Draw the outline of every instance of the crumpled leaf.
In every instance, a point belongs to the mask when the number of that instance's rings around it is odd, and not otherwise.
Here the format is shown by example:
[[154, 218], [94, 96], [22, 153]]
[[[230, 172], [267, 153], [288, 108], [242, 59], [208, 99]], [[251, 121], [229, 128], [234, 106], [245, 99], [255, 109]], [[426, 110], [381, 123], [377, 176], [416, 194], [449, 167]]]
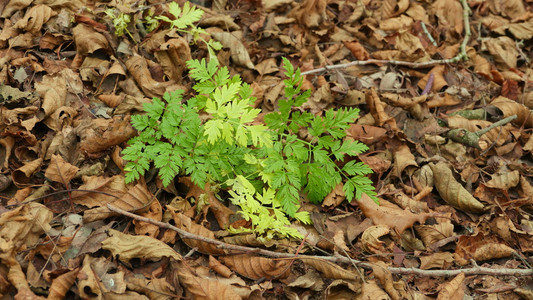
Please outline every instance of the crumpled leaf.
[[457, 209], [467, 212], [479, 213], [484, 211], [484, 205], [479, 201], [458, 182], [455, 179], [451, 170], [446, 163], [442, 162], [435, 164], [429, 164], [433, 172], [434, 184], [441, 197], [449, 204]]
[[123, 233], [111, 228], [108, 232], [109, 237], [102, 242], [102, 248], [110, 251], [113, 256], [118, 256], [121, 261], [128, 262], [132, 259], [135, 258], [158, 260], [164, 257], [169, 257], [179, 261], [183, 257], [166, 244], [154, 238], [146, 236], [135, 236]]
[[221, 256], [219, 259], [231, 269], [241, 275], [253, 280], [258, 280], [262, 278], [267, 280], [278, 279], [283, 279], [288, 277], [290, 273], [290, 266], [292, 262], [289, 260], [279, 260], [263, 257], [247, 254], [237, 254], [235, 255]]
[[395, 229], [400, 234], [408, 228], [412, 227], [415, 222], [424, 223], [427, 218], [428, 218], [434, 215], [431, 213], [427, 213], [413, 214], [407, 210], [403, 210], [395, 206], [384, 200], [380, 199], [380, 205], [376, 204], [369, 196], [363, 193], [362, 198], [355, 202], [361, 209], [365, 216], [371, 219], [375, 225], [379, 225], [383, 224]]
[[225, 48], [229, 48], [231, 56], [233, 62], [239, 65], [251, 69], [255, 69], [254, 65], [251, 60], [249, 55], [248, 50], [243, 44], [240, 38], [242, 36], [242, 32], [238, 31], [232, 32], [211, 32], [211, 36], [222, 44]]

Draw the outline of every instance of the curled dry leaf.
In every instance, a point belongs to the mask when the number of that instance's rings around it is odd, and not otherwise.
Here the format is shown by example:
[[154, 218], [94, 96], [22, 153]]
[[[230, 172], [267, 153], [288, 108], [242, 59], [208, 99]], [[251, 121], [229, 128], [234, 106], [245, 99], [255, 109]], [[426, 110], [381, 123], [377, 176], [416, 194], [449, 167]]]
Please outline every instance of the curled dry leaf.
[[[215, 237], [214, 233], [208, 229], [198, 224], [194, 223], [190, 218], [186, 216], [181, 213], [176, 213], [173, 209], [169, 209], [172, 215], [177, 227], [193, 234], [203, 237], [214, 239]], [[211, 243], [208, 243], [203, 241], [184, 238], [183, 240], [188, 246], [192, 248], [196, 248], [199, 252], [212, 255], [220, 255], [226, 253], [223, 249], [217, 248], [217, 246]]]
[[191, 51], [189, 47], [189, 43], [184, 38], [180, 37], [171, 39], [166, 42], [159, 47], [159, 51], [156, 51], [154, 54], [160, 63], [166, 76], [171, 80], [177, 82], [181, 80], [183, 73], [186, 69], [186, 62], [192, 59], [191, 55]]
[[433, 173], [434, 183], [437, 190], [442, 198], [449, 204], [455, 208], [466, 212], [479, 213], [484, 211], [484, 205], [470, 194], [454, 177], [450, 168], [443, 161], [436, 164], [430, 164]]
[[520, 178], [520, 174], [518, 170], [514, 170], [516, 171], [512, 171], [504, 173], [493, 174], [491, 180], [485, 183], [485, 186], [492, 188], [496, 188], [504, 190], [507, 190], [518, 185]]
[[45, 75], [40, 83], [35, 83], [35, 89], [37, 93], [41, 96], [42, 100], [41, 110], [44, 112], [44, 116], [48, 116], [55, 112], [59, 108], [66, 104], [67, 84], [65, 79], [60, 76], [53, 76]]
[[390, 228], [386, 225], [379, 225], [375, 226], [372, 226], [366, 229], [363, 233], [361, 237], [361, 241], [363, 249], [368, 252], [374, 254], [378, 254], [385, 253], [386, 249], [383, 247], [384, 242], [380, 241], [379, 238], [386, 235], [390, 233]]
[[510, 99], [500, 96], [499, 96], [490, 103], [491, 106], [494, 106], [503, 112], [503, 117], [508, 117], [514, 115], [518, 117], [511, 122], [518, 126], [524, 126], [528, 128], [533, 128], [533, 112], [524, 105], [516, 102]]
[[48, 299], [54, 300], [57, 299], [64, 299], [67, 293], [73, 285], [77, 278], [77, 275], [79, 271], [79, 268], [76, 268], [53, 279], [49, 289]]
[[425, 256], [419, 256], [421, 262], [420, 267], [422, 270], [433, 269], [447, 269], [453, 264], [454, 258], [452, 253], [448, 252], [440, 252], [429, 255]]
[[396, 16], [400, 15], [404, 12], [406, 11], [409, 6], [409, 1], [407, 0], [384, 0], [381, 9], [382, 16], [381, 16], [383, 20]]
[[323, 25], [327, 21], [328, 17], [326, 12], [327, 0], [305, 0], [296, 7], [289, 13], [289, 17], [293, 17], [297, 19], [299, 23], [303, 25], [308, 28], [315, 28]]
[[242, 299], [232, 288], [229, 284], [224, 283], [219, 280], [215, 280], [198, 276], [194, 274], [190, 267], [181, 262], [175, 269], [178, 274], [180, 282], [185, 286], [188, 292], [192, 294], [194, 299], [210, 300], [211, 299], [223, 299], [240, 300]]
[[229, 48], [230, 50], [231, 57], [234, 63], [246, 68], [253, 69], [255, 68], [251, 60], [247, 49], [241, 41], [240, 36], [242, 36], [242, 32], [238, 31], [232, 32], [212, 32], [211, 36], [222, 44], [225, 48]]
[[129, 119], [92, 119], [91, 121], [83, 123], [75, 129], [81, 139], [80, 144], [80, 151], [86, 155], [98, 157], [102, 155], [101, 152], [111, 147], [127, 141], [134, 136], [135, 136], [136, 132], [131, 125]]
[[234, 271], [243, 276], [253, 280], [266, 279], [266, 280], [279, 279], [283, 279], [288, 277], [290, 273], [290, 266], [292, 262], [291, 260], [279, 260], [257, 256], [254, 256], [250, 254], [239, 254], [235, 255], [223, 256], [219, 258], [222, 262], [228, 266]]
[[[147, 296], [149, 299], [160, 300], [164, 300], [169, 299], [169, 295], [173, 295], [177, 298], [182, 298], [176, 295], [174, 291], [174, 287], [168, 282], [166, 278], [149, 278], [151, 279], [135, 277], [134, 275], [125, 277], [127, 288]], [[134, 299], [136, 298], [130, 297], [128, 299]], [[127, 298], [127, 296], [124, 297]]]
[[438, 295], [437, 300], [462, 300], [465, 296], [465, 289], [466, 287], [464, 282], [465, 278], [465, 273], [459, 273], [455, 278], [448, 282], [444, 284], [440, 287], [440, 291]]
[[498, 64], [502, 65], [505, 69], [512, 68], [517, 68], [518, 51], [516, 48], [515, 41], [510, 38], [506, 36], [500, 36], [495, 38], [490, 38], [484, 41], [485, 46]]
[[363, 299], [371, 299], [382, 300], [386, 300], [390, 299], [389, 295], [379, 287], [379, 285], [373, 280], [367, 280], [362, 286], [361, 293], [360, 297]]
[[125, 97], [125, 94], [116, 95], [114, 94], [103, 94], [98, 96], [98, 99], [105, 103], [108, 106], [114, 108], [121, 104]]
[[125, 234], [111, 228], [108, 232], [109, 238], [102, 241], [102, 248], [110, 251], [113, 256], [118, 256], [121, 261], [126, 262], [134, 258], [158, 260], [164, 257], [169, 257], [178, 260], [182, 259], [181, 255], [175, 251], [168, 245], [154, 238], [146, 236], [136, 236]]
[[51, 17], [56, 15], [57, 13], [53, 11], [50, 7], [42, 4], [39, 4], [34, 6], [27, 10], [25, 16], [16, 23], [14, 27], [21, 29], [28, 32], [32, 32], [36, 33], [40, 31], [44, 23], [46, 23]]
[[53, 181], [61, 183], [67, 186], [72, 178], [74, 178], [76, 174], [80, 169], [74, 166], [67, 162], [60, 156], [53, 154], [48, 167], [45, 172], [45, 177]]
[[216, 258], [211, 255], [209, 255], [209, 267], [218, 274], [226, 278], [229, 278], [233, 273], [229, 268], [219, 262]]
[[467, 265], [472, 258], [476, 261], [483, 261], [512, 256], [515, 250], [503, 243], [496, 237], [492, 235], [490, 236], [486, 236], [481, 232], [474, 236], [460, 236], [456, 246], [455, 256], [456, 262], [460, 265]]
[[407, 167], [411, 166], [415, 167], [419, 165], [416, 163], [414, 155], [411, 152], [407, 144], [401, 144], [398, 148], [394, 153], [394, 158], [393, 169], [391, 173], [398, 178], [402, 178], [402, 173]]
[[17, 186], [21, 186], [29, 183], [31, 179], [31, 178], [40, 168], [42, 164], [43, 160], [42, 158], [39, 158], [27, 163], [23, 166], [17, 169], [12, 172], [12, 177], [13, 181]]
[[109, 45], [108, 41], [103, 34], [97, 32], [91, 27], [87, 25], [83, 24], [79, 24], [72, 29], [73, 38], [76, 45], [76, 56], [73, 61], [73, 67], [79, 67], [82, 63], [85, 56], [94, 52], [101, 49], [108, 49]]
[[380, 261], [372, 264], [372, 268], [374, 275], [379, 281], [389, 295], [391, 299], [396, 300], [401, 299], [400, 293], [396, 289], [393, 284], [394, 284], [393, 277], [392, 279], [392, 274], [384, 262]]
[[156, 97], [162, 97], [169, 87], [175, 83], [173, 82], [159, 82], [154, 80], [148, 68], [148, 63], [147, 65], [146, 59], [138, 55], [134, 55], [125, 62], [126, 67], [133, 77], [138, 86], [141, 88], [145, 95], [151, 98]]
[[384, 200], [380, 199], [380, 205], [376, 204], [369, 196], [363, 193], [362, 197], [356, 203], [361, 209], [365, 216], [371, 219], [375, 225], [386, 225], [391, 228], [394, 228], [397, 232], [401, 234], [408, 228], [412, 227], [415, 222], [424, 223], [427, 218], [428, 218], [434, 215], [431, 213], [424, 213], [414, 214], [406, 210], [401, 209]]
[[314, 268], [321, 273], [325, 278], [339, 279], [351, 281], [358, 281], [359, 279], [355, 272], [352, 272], [345, 269], [334, 263], [330, 262], [326, 260], [320, 259], [313, 257], [299, 257], [299, 259], [306, 264]]

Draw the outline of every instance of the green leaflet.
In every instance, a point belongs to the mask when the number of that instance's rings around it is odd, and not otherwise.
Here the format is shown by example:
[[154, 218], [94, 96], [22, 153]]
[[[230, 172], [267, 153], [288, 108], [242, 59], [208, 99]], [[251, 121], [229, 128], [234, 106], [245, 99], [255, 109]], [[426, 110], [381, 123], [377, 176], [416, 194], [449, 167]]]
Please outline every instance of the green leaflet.
[[[145, 114], [132, 116], [132, 124], [140, 132], [138, 136], [129, 141], [129, 146], [123, 151], [124, 157], [128, 162], [125, 168], [127, 183], [132, 182], [145, 174], [152, 164], [158, 171], [164, 185], [170, 184], [176, 176], [189, 175], [197, 186], [204, 186], [207, 181], [226, 188], [233, 203], [241, 208], [240, 215], [252, 223], [252, 231], [266, 239], [287, 236], [302, 238], [301, 234], [291, 226], [290, 217], [305, 223], [310, 223], [309, 213], [299, 210], [302, 195], [314, 203], [320, 203], [339, 183], [344, 182], [344, 191], [348, 200], [359, 199], [364, 192], [377, 201], [371, 180], [365, 176], [373, 171], [361, 162], [346, 158], [356, 156], [368, 149], [363, 143], [346, 139], [346, 128], [357, 119], [359, 111], [353, 108], [326, 111], [322, 117], [292, 109], [306, 102], [310, 91], [301, 92], [302, 77], [287, 59], [283, 59], [287, 77], [284, 98], [278, 101], [278, 111], [264, 115], [265, 126], [255, 121], [261, 110], [251, 107], [255, 100], [252, 96], [252, 89], [238, 76], [230, 77], [227, 67], [220, 68], [217, 61], [201, 59], [187, 62], [189, 74], [197, 83], [192, 87], [198, 94], [184, 103], [183, 91], [177, 91], [164, 95], [163, 99], [156, 98], [143, 106]], [[301, 139], [298, 134], [301, 130], [308, 132], [311, 137], [307, 140]], [[241, 228], [227, 228], [232, 232], [241, 232], [250, 230]], [[209, 118], [200, 118], [200, 112], [209, 114]]]

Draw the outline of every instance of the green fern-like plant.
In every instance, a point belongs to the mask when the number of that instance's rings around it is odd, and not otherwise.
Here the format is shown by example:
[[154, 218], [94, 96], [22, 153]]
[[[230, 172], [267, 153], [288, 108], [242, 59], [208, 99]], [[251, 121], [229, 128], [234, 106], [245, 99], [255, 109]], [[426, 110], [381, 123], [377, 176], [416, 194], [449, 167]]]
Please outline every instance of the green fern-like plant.
[[[358, 141], [344, 140], [346, 128], [358, 117], [358, 109], [327, 110], [323, 117], [292, 109], [306, 102], [311, 91], [301, 92], [302, 79], [299, 69], [295, 70], [289, 60], [283, 59], [286, 78], [285, 98], [278, 101], [279, 111], [268, 114], [264, 117], [265, 125], [255, 122], [260, 110], [252, 107], [254, 100], [251, 87], [238, 76], [230, 77], [227, 67], [219, 68], [217, 61], [213, 59], [208, 62], [204, 59], [188, 61], [189, 74], [197, 82], [192, 88], [199, 94], [182, 104], [183, 91], [179, 90], [144, 105], [145, 114], [132, 116], [132, 124], [139, 132], [138, 136], [129, 141], [129, 146], [123, 151], [124, 157], [128, 162], [125, 168], [127, 182], [131, 182], [143, 175], [153, 162], [164, 185], [170, 184], [176, 175], [190, 175], [193, 182], [199, 186], [204, 186], [206, 182], [217, 184], [228, 190], [232, 202], [240, 207], [243, 218], [251, 221], [253, 231], [265, 238], [277, 236], [289, 236], [301, 238], [300, 232], [290, 226], [290, 217], [305, 223], [311, 223], [307, 212], [300, 211], [300, 192], [305, 193], [311, 202], [318, 203], [338, 184], [344, 181], [344, 191], [349, 201], [365, 193], [377, 200], [370, 179], [364, 176], [372, 172], [365, 164], [352, 160], [340, 167], [335, 161], [344, 161], [346, 156], [355, 156], [367, 150], [366, 146]], [[301, 139], [297, 133], [306, 129], [313, 138], [308, 141]], [[205, 122], [199, 117], [201, 112], [209, 113], [209, 117]], [[248, 229], [229, 229], [234, 232]]]

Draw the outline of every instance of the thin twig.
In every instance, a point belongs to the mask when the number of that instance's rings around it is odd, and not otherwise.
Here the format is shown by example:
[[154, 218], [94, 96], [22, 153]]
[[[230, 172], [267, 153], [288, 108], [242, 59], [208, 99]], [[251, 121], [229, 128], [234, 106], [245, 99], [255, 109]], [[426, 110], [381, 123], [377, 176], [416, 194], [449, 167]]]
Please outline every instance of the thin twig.
[[471, 34], [469, 19], [469, 16], [471, 11], [466, 0], [460, 0], [463, 7], [463, 19], [465, 35], [460, 47], [459, 53], [454, 57], [449, 59], [431, 60], [424, 62], [415, 62], [392, 60], [385, 60], [371, 59], [363, 61], [353, 61], [349, 63], [325, 66], [324, 67], [302, 72], [301, 75], [306, 75], [331, 70], [345, 68], [357, 65], [361, 65], [378, 64], [376, 65], [388, 64], [400, 66], [404, 66], [414, 68], [425, 68], [437, 65], [455, 63], [467, 59], [466, 47], [470, 38]]
[[[352, 259], [347, 257], [337, 256], [315, 256], [301, 255], [297, 256], [293, 254], [276, 252], [263, 249], [236, 245], [226, 243], [213, 239], [197, 235], [178, 228], [172, 225], [140, 216], [112, 206], [108, 203], [107, 208], [110, 210], [136, 220], [153, 224], [163, 228], [178, 232], [183, 239], [192, 239], [216, 245], [218, 248], [232, 251], [248, 253], [255, 253], [274, 258], [285, 258], [294, 259], [303, 258], [320, 259], [332, 262], [339, 263], [355, 264], [366, 269], [372, 269], [372, 264]], [[455, 276], [461, 273], [467, 275], [478, 275], [509, 276], [533, 276], [533, 269], [508, 269], [510, 268], [495, 269], [477, 266], [476, 267], [454, 270], [423, 270], [415, 268], [406, 268], [388, 267], [387, 269], [394, 274], [410, 274], [427, 277], [432, 276], [432, 277]]]

